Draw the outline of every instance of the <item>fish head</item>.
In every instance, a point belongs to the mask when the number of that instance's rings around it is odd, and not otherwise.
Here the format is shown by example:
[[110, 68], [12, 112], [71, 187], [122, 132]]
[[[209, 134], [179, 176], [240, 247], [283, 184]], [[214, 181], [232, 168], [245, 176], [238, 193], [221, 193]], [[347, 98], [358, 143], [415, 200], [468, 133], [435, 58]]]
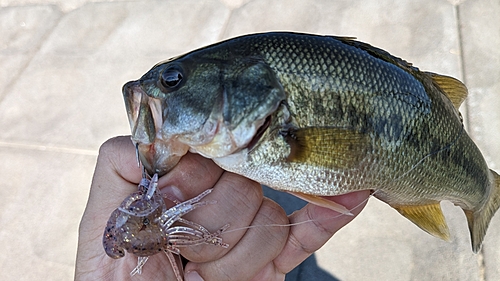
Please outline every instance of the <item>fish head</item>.
[[140, 79], [126, 83], [122, 89], [132, 134], [132, 140], [137, 144], [139, 157], [145, 168], [151, 173], [165, 174], [177, 164], [181, 157], [189, 151], [198, 153], [207, 158], [215, 158], [227, 156], [254, 144], [261, 133], [269, 124], [271, 116], [286, 97], [278, 78], [273, 71], [263, 60], [256, 58], [221, 58], [214, 56], [188, 55], [157, 64]]

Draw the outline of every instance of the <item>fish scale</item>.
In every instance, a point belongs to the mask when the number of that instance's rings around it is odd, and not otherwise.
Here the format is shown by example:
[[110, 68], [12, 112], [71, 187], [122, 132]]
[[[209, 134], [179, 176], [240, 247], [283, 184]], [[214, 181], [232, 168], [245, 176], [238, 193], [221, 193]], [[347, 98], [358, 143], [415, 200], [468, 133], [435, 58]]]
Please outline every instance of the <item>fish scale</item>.
[[[141, 160], [150, 173], [166, 174], [188, 150], [211, 158], [223, 169], [242, 175], [276, 189], [291, 192], [313, 203], [348, 214], [347, 208], [320, 197], [368, 189], [374, 191], [374, 196], [387, 203], [424, 230], [445, 240], [450, 236], [438, 202], [448, 200], [464, 209], [468, 222], [474, 251], [478, 251], [490, 220], [500, 204], [500, 178], [494, 171], [489, 170], [479, 150], [465, 132], [458, 108], [467, 95], [467, 88], [457, 79], [419, 70], [405, 61], [369, 44], [356, 41], [352, 38], [281, 32], [273, 32], [242, 36], [205, 47], [157, 64], [140, 79], [126, 84], [123, 91], [132, 130], [132, 140], [138, 143]], [[158, 108], [131, 98], [138, 95], [146, 96], [162, 106]], [[139, 117], [139, 112], [143, 112], [156, 122]]]

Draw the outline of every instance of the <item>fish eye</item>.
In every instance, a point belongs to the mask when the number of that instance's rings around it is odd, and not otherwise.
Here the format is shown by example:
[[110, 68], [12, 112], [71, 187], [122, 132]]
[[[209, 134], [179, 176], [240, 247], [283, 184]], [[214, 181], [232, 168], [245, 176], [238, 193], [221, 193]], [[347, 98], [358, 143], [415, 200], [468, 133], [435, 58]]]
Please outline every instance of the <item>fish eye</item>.
[[182, 72], [178, 68], [174, 67], [169, 67], [171, 68], [168, 68], [161, 74], [160, 81], [162, 85], [163, 86], [167, 89], [170, 89], [175, 87], [179, 85], [181, 82], [183, 78]]

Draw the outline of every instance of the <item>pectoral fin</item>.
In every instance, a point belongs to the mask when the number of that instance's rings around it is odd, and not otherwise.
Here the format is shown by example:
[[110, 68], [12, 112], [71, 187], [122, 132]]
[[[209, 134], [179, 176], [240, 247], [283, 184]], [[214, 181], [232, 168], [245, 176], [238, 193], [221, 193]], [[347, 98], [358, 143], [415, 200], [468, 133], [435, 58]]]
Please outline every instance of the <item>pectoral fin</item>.
[[340, 204], [330, 200], [317, 196], [307, 194], [299, 192], [288, 192], [291, 194], [299, 198], [315, 205], [316, 205], [327, 208], [340, 213], [343, 214], [352, 216], [353, 214], [344, 206]]
[[370, 143], [369, 136], [353, 129], [347, 128], [311, 127], [307, 128], [302, 128], [291, 131], [286, 141], [290, 144], [291, 152], [287, 161], [306, 163], [315, 166], [321, 166], [332, 169], [347, 168], [353, 168], [365, 157], [370, 147]]
[[449, 242], [449, 230], [442, 212], [439, 202], [435, 202], [437, 203], [427, 205], [407, 206], [392, 206], [400, 213], [419, 227], [430, 234], [434, 236], [442, 239]]
[[468, 94], [468, 91], [465, 85], [460, 81], [454, 78], [450, 77], [429, 72], [427, 72], [431, 77], [436, 84], [440, 87], [453, 104], [456, 109], [458, 109], [462, 103], [466, 98]]

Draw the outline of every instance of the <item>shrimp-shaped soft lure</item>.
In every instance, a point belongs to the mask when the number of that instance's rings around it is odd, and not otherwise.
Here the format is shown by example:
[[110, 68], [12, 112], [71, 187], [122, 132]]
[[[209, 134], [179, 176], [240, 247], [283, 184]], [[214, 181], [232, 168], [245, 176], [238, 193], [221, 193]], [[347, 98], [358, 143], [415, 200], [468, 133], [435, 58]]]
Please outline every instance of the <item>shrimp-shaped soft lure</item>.
[[136, 191], [126, 198], [117, 209], [113, 211], [109, 219], [103, 235], [103, 245], [107, 255], [116, 259], [123, 257], [126, 251], [138, 255], [138, 264], [131, 274], [140, 274], [148, 257], [163, 251], [167, 255], [178, 280], [183, 280], [172, 253], [180, 255], [180, 247], [204, 244], [212, 244], [226, 248], [229, 246], [222, 242], [221, 233], [227, 229], [229, 225], [224, 226], [214, 233], [209, 232], [205, 227], [191, 221], [185, 220], [182, 216], [201, 206], [215, 203], [215, 201], [199, 201], [213, 190], [209, 189], [199, 195], [184, 202], [177, 202], [173, 208], [167, 208], [163, 198], [157, 190], [158, 178], [156, 173], [150, 180], [145, 173]]

